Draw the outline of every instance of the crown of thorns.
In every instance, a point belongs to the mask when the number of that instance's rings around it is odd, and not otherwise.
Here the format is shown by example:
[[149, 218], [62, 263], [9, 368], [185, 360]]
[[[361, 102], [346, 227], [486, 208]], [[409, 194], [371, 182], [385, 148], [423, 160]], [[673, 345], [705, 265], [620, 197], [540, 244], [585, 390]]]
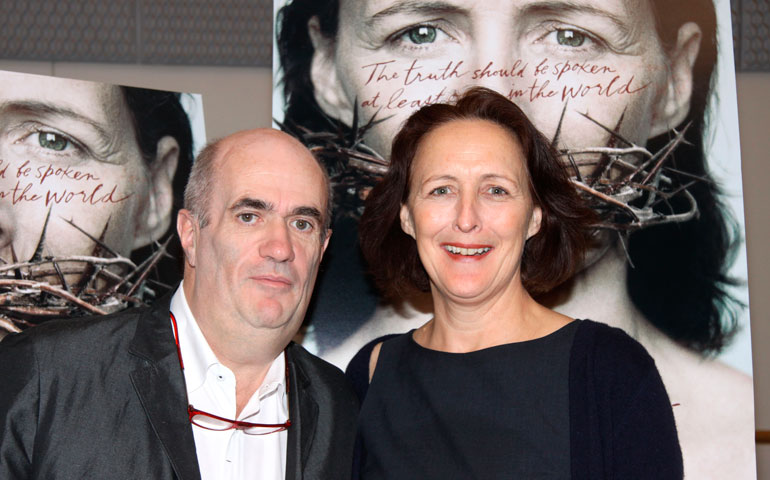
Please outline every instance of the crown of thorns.
[[[655, 225], [688, 221], [699, 215], [695, 197], [687, 190], [697, 182], [710, 182], [709, 179], [678, 170], [671, 166], [674, 150], [684, 142], [688, 124], [680, 131], [674, 130], [672, 137], [660, 150], [654, 153], [624, 138], [619, 132], [625, 112], [613, 128], [606, 127], [586, 113], [580, 114], [610, 134], [607, 143], [602, 146], [576, 149], [564, 148], [557, 150], [570, 174], [571, 180], [581, 195], [599, 215], [599, 222], [593, 227], [613, 230], [624, 236], [629, 232]], [[329, 124], [334, 126], [333, 131], [315, 132], [290, 122], [278, 123], [281, 128], [303, 141], [327, 167], [335, 194], [335, 209], [338, 216], [360, 217], [365, 199], [371, 189], [387, 171], [388, 161], [363, 143], [363, 137], [373, 126], [389, 118], [377, 119], [376, 113], [365, 123], [359, 126], [359, 116], [356, 110], [350, 130], [324, 114]], [[565, 103], [555, 134], [551, 141], [554, 146], [558, 144], [567, 107]], [[687, 179], [684, 183], [673, 178]]]
[[[75, 255], [55, 257], [43, 255], [48, 225], [51, 213], [50, 209], [46, 216], [41, 234], [32, 257], [25, 261], [19, 261], [11, 244], [11, 259], [0, 259], [0, 331], [17, 332], [53, 318], [79, 316], [91, 314], [106, 314], [132, 306], [142, 306], [155, 295], [148, 277], [162, 257], [167, 255], [167, 248], [171, 237], [161, 244], [156, 244], [157, 249], [152, 255], [139, 265], [115, 252], [104, 243], [105, 235], [109, 225], [109, 219], [99, 238], [94, 237], [70, 220], [64, 219], [68, 224], [93, 241], [95, 245], [90, 255]], [[153, 281], [159, 287], [169, 287]], [[77, 278], [73, 283], [66, 278]]]

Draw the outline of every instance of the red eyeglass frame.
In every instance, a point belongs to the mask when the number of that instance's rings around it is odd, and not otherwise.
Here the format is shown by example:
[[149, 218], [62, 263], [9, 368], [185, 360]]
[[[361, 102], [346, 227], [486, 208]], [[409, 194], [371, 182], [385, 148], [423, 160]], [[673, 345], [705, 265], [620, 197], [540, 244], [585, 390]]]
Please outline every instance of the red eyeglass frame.
[[[206, 429], [216, 431], [226, 431], [231, 429], [242, 430], [247, 430], [253, 428], [262, 428], [275, 429], [268, 432], [262, 433], [254, 433], [254, 435], [263, 435], [280, 432], [288, 429], [292, 424], [290, 418], [290, 386], [288, 362], [285, 357], [285, 389], [287, 397], [287, 418], [286, 422], [279, 424], [268, 424], [254, 423], [229, 419], [196, 409], [193, 405], [188, 403], [188, 408], [187, 408], [189, 420], [193, 425]], [[196, 415], [201, 415], [230, 424], [229, 428], [217, 429], [208, 427], [195, 422], [193, 419]], [[172, 323], [176, 349], [181, 369], [183, 372], [184, 366], [180, 349], [177, 322], [172, 312], [170, 312], [170, 318]]]

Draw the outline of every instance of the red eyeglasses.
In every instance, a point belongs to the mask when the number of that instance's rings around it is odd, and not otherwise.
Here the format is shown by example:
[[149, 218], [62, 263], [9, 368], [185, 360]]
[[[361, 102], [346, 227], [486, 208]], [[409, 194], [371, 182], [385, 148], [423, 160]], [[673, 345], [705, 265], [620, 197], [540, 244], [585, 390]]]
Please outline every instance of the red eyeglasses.
[[[197, 409], [193, 405], [188, 404], [188, 413], [189, 419], [192, 424], [205, 429], [219, 431], [234, 429], [240, 430], [249, 435], [264, 435], [279, 432], [287, 429], [291, 426], [291, 422], [288, 416], [286, 422], [279, 424], [266, 424], [254, 423], [229, 419], [208, 413]], [[177, 323], [173, 313], [169, 313], [173, 327], [176, 347], [181, 369], [184, 370], [184, 367], [179, 343]], [[289, 374], [288, 361], [285, 361], [286, 366], [285, 375], [285, 387], [287, 398], [287, 411], [290, 412], [289, 407]]]

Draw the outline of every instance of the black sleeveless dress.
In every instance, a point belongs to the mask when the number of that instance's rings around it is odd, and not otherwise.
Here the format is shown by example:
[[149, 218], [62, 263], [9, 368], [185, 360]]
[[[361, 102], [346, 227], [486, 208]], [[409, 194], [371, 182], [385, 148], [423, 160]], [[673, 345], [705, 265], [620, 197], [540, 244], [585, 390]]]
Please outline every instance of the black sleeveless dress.
[[361, 409], [359, 431], [363, 454], [361, 476], [365, 479], [561, 479], [570, 478], [569, 371], [570, 352], [579, 321], [574, 321], [550, 335], [534, 340], [503, 345], [463, 354], [441, 352], [423, 348], [414, 341], [411, 332], [383, 342], [374, 376]]

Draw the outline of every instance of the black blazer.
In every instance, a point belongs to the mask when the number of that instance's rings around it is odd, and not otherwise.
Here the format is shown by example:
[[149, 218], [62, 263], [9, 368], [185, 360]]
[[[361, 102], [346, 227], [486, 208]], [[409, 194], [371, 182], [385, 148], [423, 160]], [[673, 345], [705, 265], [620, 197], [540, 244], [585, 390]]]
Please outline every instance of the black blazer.
[[[0, 479], [52, 478], [179, 479], [200, 479], [191, 423], [188, 418], [185, 383], [179, 364], [168, 314], [170, 299], [169, 295], [150, 308], [131, 310], [103, 317], [53, 321], [20, 334], [7, 336], [0, 344]], [[291, 344], [287, 349], [290, 383], [291, 426], [288, 431], [286, 479], [345, 479], [350, 475], [358, 402], [340, 371], [335, 367], [311, 355], [299, 345]]]

